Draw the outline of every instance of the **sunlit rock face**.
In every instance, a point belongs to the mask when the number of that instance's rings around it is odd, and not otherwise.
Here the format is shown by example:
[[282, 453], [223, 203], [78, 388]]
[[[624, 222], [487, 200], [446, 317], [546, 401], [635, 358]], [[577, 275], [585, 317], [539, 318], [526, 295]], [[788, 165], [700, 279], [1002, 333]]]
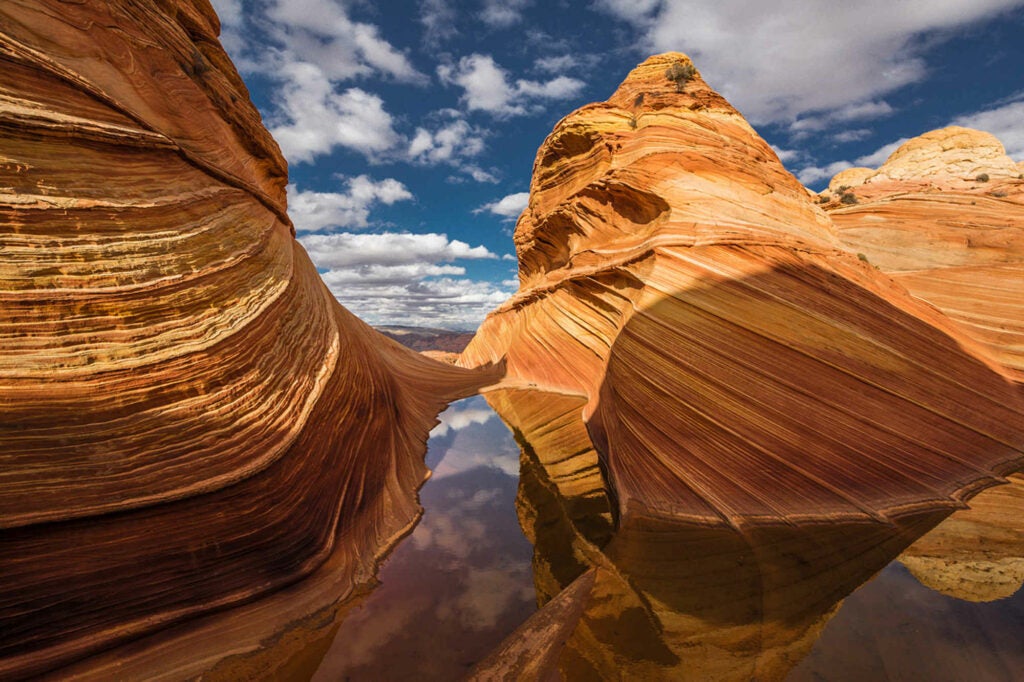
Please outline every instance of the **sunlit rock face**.
[[[907, 141], [878, 169], [851, 169], [836, 176], [830, 183], [826, 204], [842, 241], [909, 290], [915, 296], [934, 305], [959, 324], [963, 332], [986, 346], [990, 355], [1018, 382], [1024, 381], [1024, 183], [1019, 166], [1007, 156], [1001, 143], [989, 133], [951, 126]], [[852, 195], [857, 203], [842, 203], [842, 195]]]
[[368, 577], [376, 554], [418, 514], [414, 491], [426, 474], [420, 454], [442, 404], [473, 391], [489, 377], [428, 361], [377, 334], [336, 304], [293, 235], [285, 204], [286, 165], [217, 39], [218, 21], [208, 2], [10, 0], [0, 3], [0, 528], [0, 675], [6, 679], [54, 669], [92, 652], [207, 612], [251, 600], [313, 573], [330, 555], [344, 583]]
[[963, 600], [985, 602], [1006, 598], [1014, 594], [1024, 586], [1024, 474], [1015, 474], [1008, 477], [1009, 484], [987, 490], [971, 500], [970, 508], [956, 512], [900, 555], [899, 559], [921, 583], [935, 590]]
[[537, 153], [529, 203], [514, 231], [520, 267], [520, 291], [486, 320], [459, 362], [470, 367], [506, 359], [506, 381], [486, 394], [523, 444], [524, 474], [519, 507], [524, 528], [538, 548], [535, 564], [538, 593], [550, 599], [590, 568], [590, 585], [572, 592], [586, 603], [554, 666], [572, 678], [632, 676], [642, 679], [777, 679], [799, 660], [838, 601], [979, 490], [997, 483], [1022, 464], [1024, 409], [1011, 373], [986, 345], [861, 258], [841, 240], [832, 221], [737, 111], [706, 85], [683, 54], [652, 56], [633, 71], [607, 102], [584, 106], [561, 121]]

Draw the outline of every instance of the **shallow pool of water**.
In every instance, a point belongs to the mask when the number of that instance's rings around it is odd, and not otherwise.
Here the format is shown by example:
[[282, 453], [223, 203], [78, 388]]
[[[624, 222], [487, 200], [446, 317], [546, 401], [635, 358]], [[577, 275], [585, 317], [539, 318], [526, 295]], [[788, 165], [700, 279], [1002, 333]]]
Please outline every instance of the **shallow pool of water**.
[[[313, 679], [322, 682], [341, 680], [454, 680], [461, 679], [537, 610], [531, 566], [533, 549], [519, 528], [515, 502], [519, 477], [520, 451], [508, 429], [480, 396], [453, 404], [432, 434], [425, 460], [434, 473], [419, 494], [424, 513], [420, 522], [383, 563], [375, 590], [347, 611]], [[1018, 680], [1024, 667], [1024, 590], [1000, 599], [968, 601], [928, 588], [896, 560], [846, 598], [821, 630], [808, 655], [794, 664], [786, 679], [794, 682], [882, 680]]]
[[380, 583], [360, 604], [347, 613], [314, 679], [320, 682], [343, 680], [458, 680], [537, 608], [531, 569], [532, 548], [520, 530], [514, 505], [518, 485], [519, 449], [508, 429], [480, 396], [453, 404], [441, 417], [442, 423], [432, 432], [426, 457], [433, 474], [419, 494], [424, 513], [418, 527], [388, 556], [378, 576]]

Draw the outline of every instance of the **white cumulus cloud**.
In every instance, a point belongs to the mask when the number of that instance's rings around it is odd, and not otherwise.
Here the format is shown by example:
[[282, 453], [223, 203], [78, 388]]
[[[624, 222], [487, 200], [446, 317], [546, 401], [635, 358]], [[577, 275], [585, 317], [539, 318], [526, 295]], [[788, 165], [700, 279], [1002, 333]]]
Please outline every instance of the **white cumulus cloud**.
[[409, 145], [408, 154], [411, 159], [432, 164], [451, 161], [480, 155], [485, 149], [483, 133], [460, 117], [446, 122], [432, 130], [419, 126]]
[[443, 437], [451, 431], [459, 431], [473, 424], [485, 424], [497, 414], [485, 404], [479, 407], [471, 405], [459, 404], [454, 404], [438, 416], [440, 422], [430, 433], [430, 437]]
[[508, 195], [500, 199], [482, 206], [475, 210], [474, 213], [489, 212], [504, 218], [513, 219], [517, 218], [528, 205], [529, 197], [529, 192], [521, 192]]
[[[286, 62], [300, 61], [318, 64], [331, 80], [342, 80], [377, 72], [405, 82], [425, 82], [426, 77], [417, 70], [405, 55], [380, 36], [379, 30], [375, 25], [354, 21], [349, 17], [344, 5], [331, 0], [272, 0], [266, 9], [267, 27], [279, 56]], [[271, 59], [264, 62], [270, 74], [279, 66]]]
[[951, 124], [987, 131], [996, 136], [1004, 145], [1009, 156], [1018, 162], [1024, 160], [1024, 100], [1017, 100], [1001, 106], [958, 117]]
[[336, 234], [318, 234], [305, 236], [299, 239], [318, 267], [329, 269], [372, 265], [395, 266], [427, 263], [450, 262], [459, 259], [497, 259], [496, 255], [483, 246], [472, 246], [460, 240], [449, 240], [445, 234], [435, 233], [393, 233], [371, 234], [340, 233]]
[[297, 62], [282, 66], [281, 75], [286, 81], [274, 97], [280, 111], [270, 129], [290, 164], [310, 162], [317, 156], [329, 153], [339, 146], [351, 149], [372, 158], [393, 149], [401, 139], [393, 126], [393, 118], [384, 108], [383, 99], [359, 88], [351, 88], [339, 93], [319, 67], [311, 63]]
[[505, 286], [465, 278], [466, 269], [456, 261], [493, 260], [499, 257], [484, 246], [474, 246], [439, 233], [389, 233], [378, 234], [352, 233], [303, 235], [299, 240], [322, 273], [321, 277], [338, 300], [351, 311], [370, 324], [406, 325], [458, 329], [474, 329], [488, 312], [505, 300], [511, 293]]
[[370, 209], [377, 203], [388, 205], [401, 201], [414, 199], [411, 193], [400, 181], [390, 178], [375, 182], [365, 174], [346, 180], [346, 192], [334, 192], [302, 191], [294, 184], [288, 185], [289, 214], [298, 232], [314, 232], [328, 228], [364, 228], [368, 226]]
[[455, 65], [443, 64], [438, 67], [438, 75], [444, 83], [455, 85], [463, 89], [462, 103], [471, 111], [484, 111], [499, 117], [517, 116], [537, 112], [539, 101], [570, 99], [580, 94], [586, 84], [581, 80], [561, 75], [546, 81], [539, 81], [520, 79], [512, 81], [508, 72], [499, 66], [490, 55], [472, 54], [461, 59]]
[[443, 277], [435, 279], [424, 277], [400, 282], [384, 283], [373, 281], [365, 283], [353, 282], [344, 278], [336, 281], [330, 271], [322, 276], [334, 295], [342, 304], [365, 321], [374, 325], [403, 325], [438, 328], [470, 330], [475, 329], [487, 314], [507, 299], [514, 290], [488, 282], [463, 278]]

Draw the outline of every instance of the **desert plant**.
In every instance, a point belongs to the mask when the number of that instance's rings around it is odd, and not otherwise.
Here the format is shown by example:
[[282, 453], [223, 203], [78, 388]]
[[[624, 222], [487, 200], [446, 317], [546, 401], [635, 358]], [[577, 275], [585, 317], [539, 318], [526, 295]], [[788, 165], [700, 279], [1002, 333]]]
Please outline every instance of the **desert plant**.
[[829, 197], [825, 195], [819, 195], [818, 199], [818, 203], [820, 204], [824, 204], [829, 202]]
[[686, 84], [695, 74], [696, 70], [691, 63], [675, 62], [665, 71], [665, 77], [669, 80], [675, 83], [677, 92], [683, 92]]
[[853, 193], [847, 192], [841, 195], [840, 200], [842, 204], [850, 205], [859, 203], [856, 197]]
[[983, 183], [987, 182], [991, 179], [987, 173], [981, 173], [975, 177], [976, 182]]
[[868, 257], [863, 253], [858, 253], [857, 255], [858, 259], [866, 263], [870, 263]]

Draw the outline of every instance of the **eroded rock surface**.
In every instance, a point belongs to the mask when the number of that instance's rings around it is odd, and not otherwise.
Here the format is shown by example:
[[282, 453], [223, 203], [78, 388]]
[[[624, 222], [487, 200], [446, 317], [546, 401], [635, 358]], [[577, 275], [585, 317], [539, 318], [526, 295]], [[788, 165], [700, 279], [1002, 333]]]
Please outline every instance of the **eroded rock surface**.
[[1024, 585], [1024, 474], [1014, 474], [1009, 477], [1009, 484], [985, 491], [970, 501], [970, 508], [956, 512], [906, 550], [899, 559], [921, 583], [935, 590], [963, 600], [985, 602], [1006, 598], [1018, 592]]
[[[830, 184], [829, 203], [825, 204], [836, 226], [841, 240], [921, 299], [938, 308], [960, 325], [963, 332], [986, 346], [989, 353], [1018, 382], [1024, 381], [1024, 182], [1019, 167], [1006, 154], [1001, 143], [989, 133], [950, 126], [907, 141], [877, 170], [855, 169], [838, 174]], [[840, 203], [841, 189], [856, 198], [856, 203]]]
[[651, 57], [632, 72], [607, 102], [584, 106], [561, 121], [537, 153], [529, 204], [514, 232], [520, 267], [520, 291], [486, 320], [459, 362], [469, 367], [506, 359], [507, 379], [486, 395], [523, 444], [524, 478], [520, 496], [520, 518], [536, 546], [537, 593], [551, 598], [589, 568], [598, 569], [587, 605], [556, 664], [569, 677], [778, 679], [806, 652], [836, 603], [970, 497], [1022, 465], [1024, 409], [1012, 372], [985, 344], [867, 262], [845, 243], [831, 220], [737, 111], [706, 85], [684, 54]]
[[36, 674], [197, 615], [252, 600], [310, 575], [331, 555], [345, 582], [369, 577], [376, 554], [419, 513], [414, 491], [427, 474], [420, 455], [440, 407], [493, 378], [429, 361], [374, 332], [339, 306], [294, 238], [286, 212], [286, 165], [217, 39], [218, 21], [208, 2], [9, 0], [0, 9], [0, 540], [0, 678]]

